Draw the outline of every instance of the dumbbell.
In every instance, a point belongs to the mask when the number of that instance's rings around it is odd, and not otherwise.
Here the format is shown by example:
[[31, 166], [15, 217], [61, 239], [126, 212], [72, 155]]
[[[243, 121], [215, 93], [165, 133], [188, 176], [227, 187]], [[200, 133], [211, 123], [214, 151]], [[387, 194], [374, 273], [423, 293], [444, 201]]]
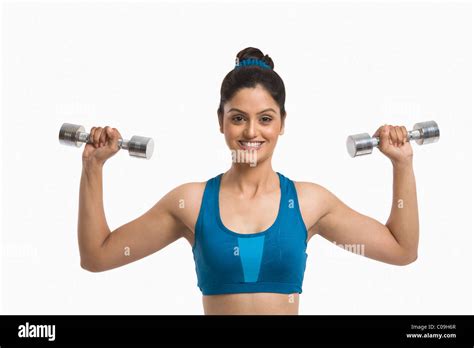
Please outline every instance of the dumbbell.
[[[435, 121], [426, 121], [424, 122], [416, 123], [411, 131], [408, 131], [407, 138], [408, 141], [415, 140], [418, 145], [423, 145], [437, 142], [440, 136], [439, 127]], [[349, 154], [352, 157], [371, 154], [373, 147], [377, 147], [380, 141], [379, 137], [371, 137], [367, 132], [348, 136], [346, 143], [346, 147]]]
[[[154, 142], [152, 138], [150, 138], [139, 136], [132, 136], [131, 140], [119, 139], [118, 141], [118, 145], [120, 149], [128, 150], [130, 156], [142, 158], [150, 159], [153, 153], [154, 147]], [[85, 130], [83, 126], [68, 123], [64, 123], [61, 127], [59, 133], [59, 140], [60, 144], [71, 146], [81, 147], [83, 143], [93, 143], [90, 139], [90, 134], [85, 132]]]

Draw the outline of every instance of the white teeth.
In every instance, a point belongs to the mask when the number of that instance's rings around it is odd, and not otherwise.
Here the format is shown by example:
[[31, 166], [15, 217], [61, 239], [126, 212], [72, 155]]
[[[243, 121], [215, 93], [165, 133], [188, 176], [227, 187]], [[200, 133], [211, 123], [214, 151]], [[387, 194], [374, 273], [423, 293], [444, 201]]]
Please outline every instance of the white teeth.
[[249, 147], [260, 147], [262, 143], [258, 142], [239, 142], [243, 145]]

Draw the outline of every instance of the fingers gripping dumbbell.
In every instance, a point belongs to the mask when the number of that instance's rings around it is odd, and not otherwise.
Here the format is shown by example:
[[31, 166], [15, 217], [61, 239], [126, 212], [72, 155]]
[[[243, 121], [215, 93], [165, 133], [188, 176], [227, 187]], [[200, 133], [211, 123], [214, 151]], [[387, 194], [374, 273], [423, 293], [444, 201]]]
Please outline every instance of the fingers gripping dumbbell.
[[[128, 150], [130, 156], [142, 158], [150, 159], [153, 153], [154, 147], [154, 142], [152, 138], [150, 138], [139, 136], [132, 136], [131, 140], [119, 139], [118, 141], [118, 145], [120, 149]], [[79, 125], [64, 123], [61, 127], [59, 133], [59, 140], [61, 144], [71, 146], [81, 147], [83, 143], [93, 143], [90, 139], [90, 134], [85, 132], [84, 127]]]
[[[418, 145], [422, 145], [437, 142], [440, 136], [439, 127], [435, 121], [428, 121], [417, 123], [413, 126], [413, 130], [408, 131], [407, 138], [408, 141], [415, 140]], [[380, 141], [379, 137], [371, 137], [367, 132], [348, 136], [346, 143], [346, 147], [349, 154], [352, 157], [371, 154], [373, 147], [378, 147]]]

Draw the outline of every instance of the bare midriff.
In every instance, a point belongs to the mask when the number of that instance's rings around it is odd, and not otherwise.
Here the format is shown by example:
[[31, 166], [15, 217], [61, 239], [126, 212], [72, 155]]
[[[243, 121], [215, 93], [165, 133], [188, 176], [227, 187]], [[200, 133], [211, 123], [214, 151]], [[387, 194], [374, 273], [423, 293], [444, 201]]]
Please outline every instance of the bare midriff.
[[291, 294], [271, 293], [239, 293], [237, 294], [230, 294], [203, 296], [203, 301], [204, 311], [206, 315], [229, 315], [233, 314], [242, 315], [298, 315], [299, 297], [298, 293]]

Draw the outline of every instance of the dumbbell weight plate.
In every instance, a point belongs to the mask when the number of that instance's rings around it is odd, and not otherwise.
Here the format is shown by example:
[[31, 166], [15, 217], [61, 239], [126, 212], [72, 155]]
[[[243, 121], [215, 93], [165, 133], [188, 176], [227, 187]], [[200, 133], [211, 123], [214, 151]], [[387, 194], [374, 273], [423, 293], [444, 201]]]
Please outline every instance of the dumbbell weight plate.
[[68, 123], [64, 123], [62, 127], [60, 128], [59, 137], [60, 144], [71, 146], [81, 147], [83, 143], [79, 141], [77, 141], [76, 133], [81, 132], [85, 132], [85, 130], [83, 126]]
[[139, 136], [132, 136], [128, 144], [129, 153], [131, 156], [140, 157], [144, 158], [149, 159], [151, 158], [154, 150], [154, 143], [153, 139], [145, 137]]
[[373, 141], [368, 133], [359, 133], [361, 134], [356, 134], [348, 137], [346, 141], [346, 146], [347, 150], [351, 157], [359, 156], [369, 154], [371, 154], [373, 149], [374, 145]]
[[421, 122], [417, 123], [412, 127], [414, 128], [412, 129], [419, 130], [421, 134], [420, 138], [415, 140], [418, 145], [421, 145], [433, 143], [438, 141], [440, 136], [440, 133], [439, 128], [436, 122], [434, 121], [425, 121], [427, 122]]

